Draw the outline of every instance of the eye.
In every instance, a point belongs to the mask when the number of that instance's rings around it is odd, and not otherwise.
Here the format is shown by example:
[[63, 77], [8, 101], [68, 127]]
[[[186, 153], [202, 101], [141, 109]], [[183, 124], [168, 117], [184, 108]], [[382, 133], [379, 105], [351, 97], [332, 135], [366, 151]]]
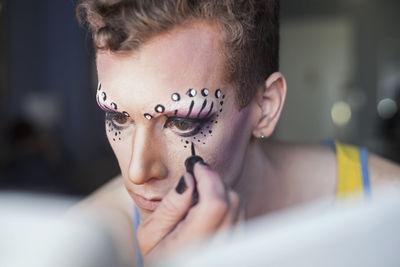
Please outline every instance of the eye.
[[177, 134], [185, 137], [192, 136], [198, 133], [200, 130], [204, 125], [205, 121], [202, 119], [192, 119], [177, 117], [169, 117], [165, 123], [164, 128], [169, 128], [173, 131], [177, 133]]
[[127, 118], [126, 116], [121, 114], [121, 115], [116, 117], [115, 119], [114, 117], [114, 121], [118, 124], [121, 124], [122, 125], [126, 123], [127, 122]]
[[106, 112], [106, 120], [110, 121], [112, 123], [113, 127], [117, 129], [121, 129], [128, 121], [128, 117], [125, 115], [121, 113], [115, 112]]

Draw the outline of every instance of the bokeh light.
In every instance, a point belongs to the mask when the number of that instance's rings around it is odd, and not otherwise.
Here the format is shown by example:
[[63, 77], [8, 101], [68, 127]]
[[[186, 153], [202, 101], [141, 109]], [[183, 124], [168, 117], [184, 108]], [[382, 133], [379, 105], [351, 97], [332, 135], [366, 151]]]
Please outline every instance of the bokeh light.
[[380, 100], [377, 106], [377, 110], [379, 117], [381, 117], [383, 119], [389, 119], [393, 117], [397, 112], [398, 111], [398, 107], [395, 101], [389, 98], [385, 98], [385, 99]]
[[333, 121], [335, 125], [340, 126], [344, 126], [348, 124], [351, 118], [352, 114], [352, 112], [349, 104], [343, 101], [339, 101], [334, 103], [331, 110], [331, 116]]

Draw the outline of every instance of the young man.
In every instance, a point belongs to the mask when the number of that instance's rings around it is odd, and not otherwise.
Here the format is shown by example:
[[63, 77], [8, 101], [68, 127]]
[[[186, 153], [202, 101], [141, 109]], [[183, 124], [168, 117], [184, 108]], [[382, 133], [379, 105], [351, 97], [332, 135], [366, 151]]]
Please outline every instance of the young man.
[[[124, 262], [130, 263], [141, 258], [159, 257], [163, 252], [174, 251], [207, 236], [219, 233], [241, 221], [323, 197], [335, 198], [337, 194], [373, 190], [378, 184], [393, 180], [399, 175], [400, 169], [397, 165], [358, 149], [336, 143], [336, 147], [300, 145], [265, 142], [262, 150], [259, 139], [266, 139], [272, 134], [280, 116], [287, 90], [284, 76], [278, 72], [279, 24], [279, 4], [277, 0], [255, 1], [224, 0], [216, 1], [83, 0], [78, 7], [79, 19], [88, 25], [94, 39], [98, 78], [97, 102], [106, 115], [106, 133], [120, 165], [122, 175], [114, 179], [85, 200], [79, 207], [96, 212], [113, 230]], [[199, 156], [185, 160], [193, 154]]]

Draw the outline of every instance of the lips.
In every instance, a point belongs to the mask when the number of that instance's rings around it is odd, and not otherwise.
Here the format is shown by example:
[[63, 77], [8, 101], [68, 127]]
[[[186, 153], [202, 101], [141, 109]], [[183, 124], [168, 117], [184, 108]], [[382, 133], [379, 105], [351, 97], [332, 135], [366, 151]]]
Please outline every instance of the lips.
[[162, 199], [160, 198], [152, 198], [150, 199], [134, 194], [133, 197], [136, 204], [137, 205], [141, 208], [147, 210], [152, 211], [156, 210], [160, 203]]

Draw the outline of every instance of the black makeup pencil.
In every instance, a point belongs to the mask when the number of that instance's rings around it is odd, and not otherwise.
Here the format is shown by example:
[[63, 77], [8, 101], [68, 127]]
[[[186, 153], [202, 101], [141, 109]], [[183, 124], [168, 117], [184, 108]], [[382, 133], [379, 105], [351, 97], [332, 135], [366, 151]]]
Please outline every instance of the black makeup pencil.
[[192, 206], [196, 205], [199, 199], [197, 188], [197, 185], [196, 178], [193, 171], [194, 165], [198, 162], [204, 162], [202, 158], [196, 155], [195, 150], [194, 144], [192, 141], [191, 146], [191, 151], [192, 155], [188, 158], [185, 161], [185, 165], [187, 173], [188, 172], [193, 176], [194, 180], [194, 188], [193, 195]]

